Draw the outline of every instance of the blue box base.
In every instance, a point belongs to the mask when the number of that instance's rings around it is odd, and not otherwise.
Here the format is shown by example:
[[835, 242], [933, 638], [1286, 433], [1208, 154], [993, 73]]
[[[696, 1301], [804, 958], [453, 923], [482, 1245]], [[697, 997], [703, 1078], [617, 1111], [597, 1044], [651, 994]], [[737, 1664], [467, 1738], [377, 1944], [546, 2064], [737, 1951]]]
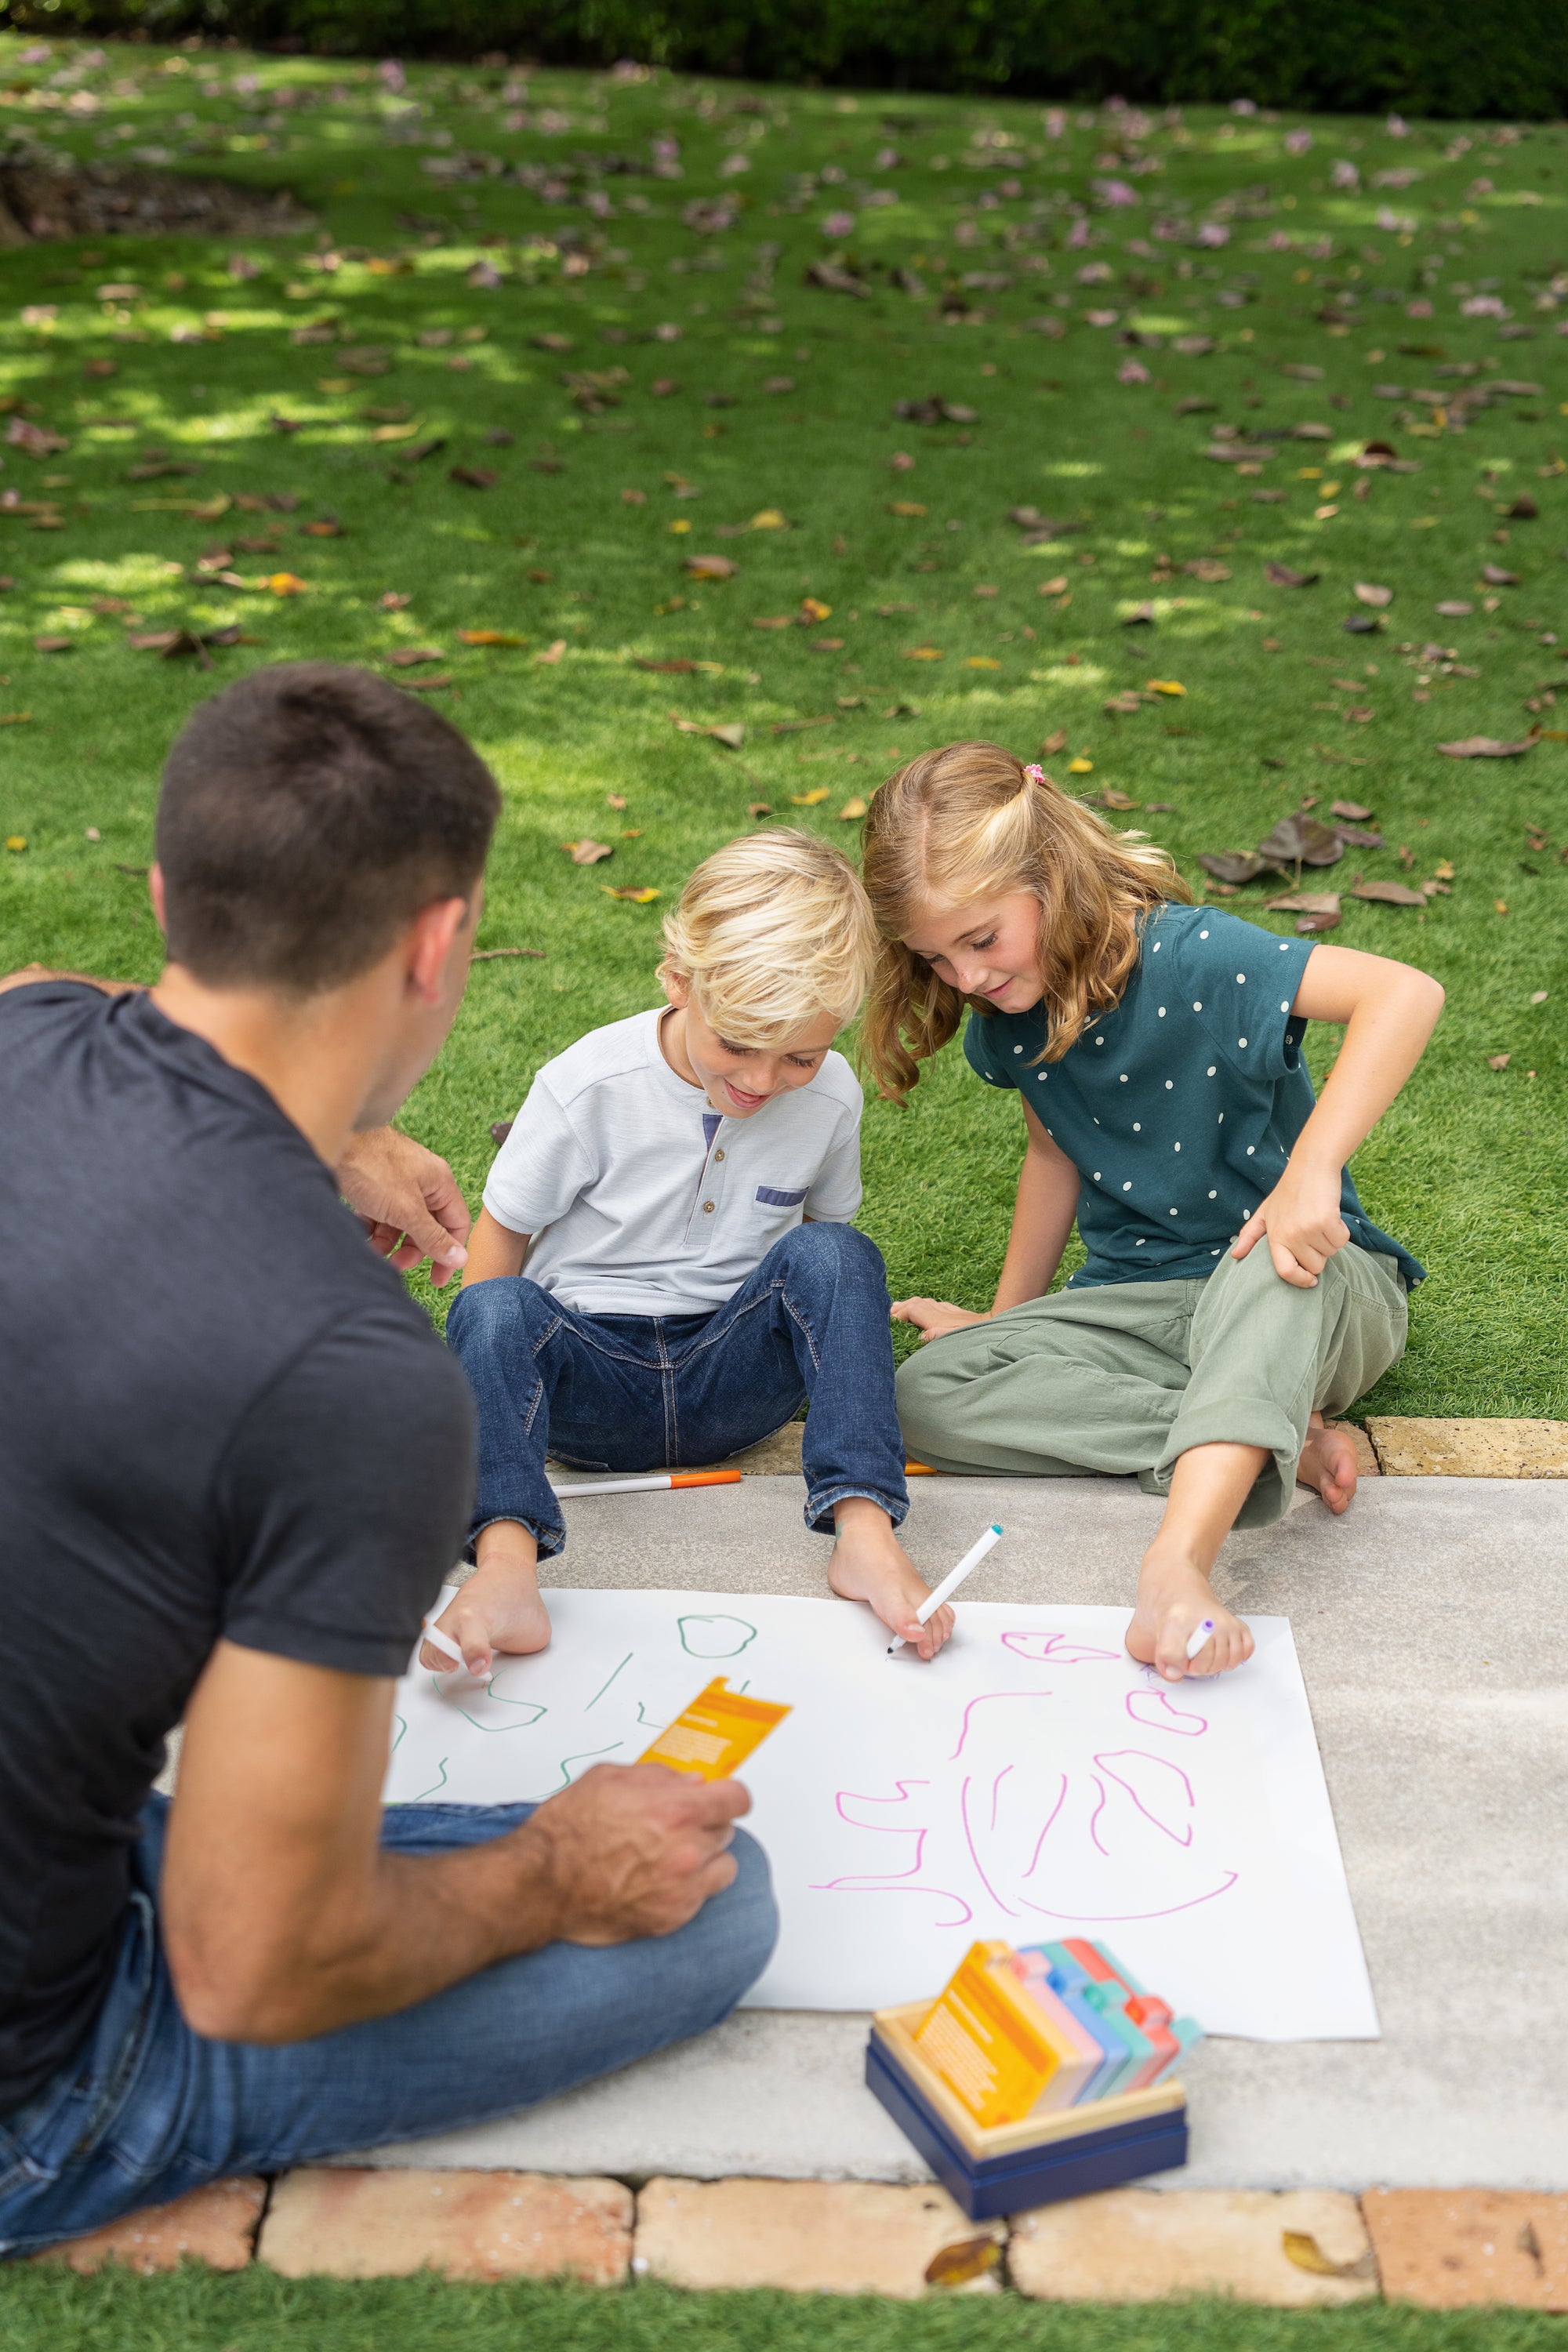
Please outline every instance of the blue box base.
[[943, 2124], [873, 2037], [867, 2049], [866, 2084], [963, 2211], [973, 2220], [988, 2219], [1100, 2191], [1186, 2164], [1189, 2147], [1185, 2108], [1000, 2156], [976, 2160], [949, 2135]]

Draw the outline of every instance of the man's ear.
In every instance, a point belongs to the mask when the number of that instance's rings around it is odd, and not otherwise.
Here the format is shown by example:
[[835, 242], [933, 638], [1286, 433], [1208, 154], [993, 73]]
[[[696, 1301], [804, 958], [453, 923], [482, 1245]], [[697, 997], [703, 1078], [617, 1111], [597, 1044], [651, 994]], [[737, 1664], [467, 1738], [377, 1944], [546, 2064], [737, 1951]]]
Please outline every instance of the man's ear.
[[154, 862], [148, 872], [149, 895], [154, 916], [161, 932], [166, 934], [167, 928], [165, 917], [165, 886], [160, 865]]
[[459, 936], [468, 929], [473, 907], [469, 898], [456, 897], [431, 902], [416, 916], [406, 937], [405, 972], [409, 985], [426, 1003], [437, 1003], [445, 994], [451, 959]]

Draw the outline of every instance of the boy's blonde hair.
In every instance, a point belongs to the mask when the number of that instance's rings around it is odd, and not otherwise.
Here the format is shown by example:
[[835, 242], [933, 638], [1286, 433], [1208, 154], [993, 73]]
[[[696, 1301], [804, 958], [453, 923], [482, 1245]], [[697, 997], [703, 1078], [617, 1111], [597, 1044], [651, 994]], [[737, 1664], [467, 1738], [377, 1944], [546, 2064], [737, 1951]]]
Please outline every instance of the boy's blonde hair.
[[864, 1050], [884, 1097], [901, 1102], [919, 1079], [918, 1064], [945, 1045], [958, 1030], [965, 1000], [902, 942], [930, 910], [1027, 888], [1040, 902], [1037, 953], [1047, 1030], [1043, 1060], [1060, 1061], [1093, 1015], [1116, 1003], [1137, 956], [1140, 921], [1149, 908], [1171, 900], [1191, 904], [1192, 894], [1165, 851], [1115, 833], [1093, 811], [1059, 791], [1044, 772], [995, 744], [967, 740], [925, 754], [895, 772], [875, 793], [866, 822], [863, 877], [882, 935], [863, 1034]]
[[830, 1016], [840, 1028], [854, 1019], [869, 986], [878, 951], [877, 930], [868, 902], [852, 864], [830, 844], [795, 828], [773, 828], [732, 841], [708, 857], [690, 877], [673, 912], [663, 923], [667, 951], [658, 971], [686, 977], [705, 1019], [724, 1038], [752, 1047], [776, 1048]]

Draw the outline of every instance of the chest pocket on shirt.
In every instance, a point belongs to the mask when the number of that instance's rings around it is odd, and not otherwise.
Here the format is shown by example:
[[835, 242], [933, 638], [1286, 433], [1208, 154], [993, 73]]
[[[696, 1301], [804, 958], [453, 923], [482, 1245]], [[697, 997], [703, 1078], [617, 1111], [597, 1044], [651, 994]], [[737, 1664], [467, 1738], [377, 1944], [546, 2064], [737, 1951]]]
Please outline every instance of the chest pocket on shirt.
[[781, 1209], [792, 1209], [801, 1206], [806, 1199], [809, 1187], [785, 1190], [760, 1184], [755, 1191], [755, 1200], [758, 1204], [767, 1207]]

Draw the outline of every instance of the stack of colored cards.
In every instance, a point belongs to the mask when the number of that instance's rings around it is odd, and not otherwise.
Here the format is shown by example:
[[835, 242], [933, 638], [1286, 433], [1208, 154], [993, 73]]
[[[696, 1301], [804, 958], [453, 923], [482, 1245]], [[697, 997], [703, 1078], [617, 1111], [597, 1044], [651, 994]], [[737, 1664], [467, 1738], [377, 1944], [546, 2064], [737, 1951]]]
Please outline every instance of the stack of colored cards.
[[1200, 2029], [1142, 1987], [1102, 1946], [1085, 1938], [1016, 1949], [1000, 1940], [974, 1944], [938, 2000], [879, 2013], [868, 2053], [867, 2083], [966, 2211], [978, 2218], [1095, 2191], [1186, 2162], [1185, 2095], [1169, 2070], [1202, 2037]]

